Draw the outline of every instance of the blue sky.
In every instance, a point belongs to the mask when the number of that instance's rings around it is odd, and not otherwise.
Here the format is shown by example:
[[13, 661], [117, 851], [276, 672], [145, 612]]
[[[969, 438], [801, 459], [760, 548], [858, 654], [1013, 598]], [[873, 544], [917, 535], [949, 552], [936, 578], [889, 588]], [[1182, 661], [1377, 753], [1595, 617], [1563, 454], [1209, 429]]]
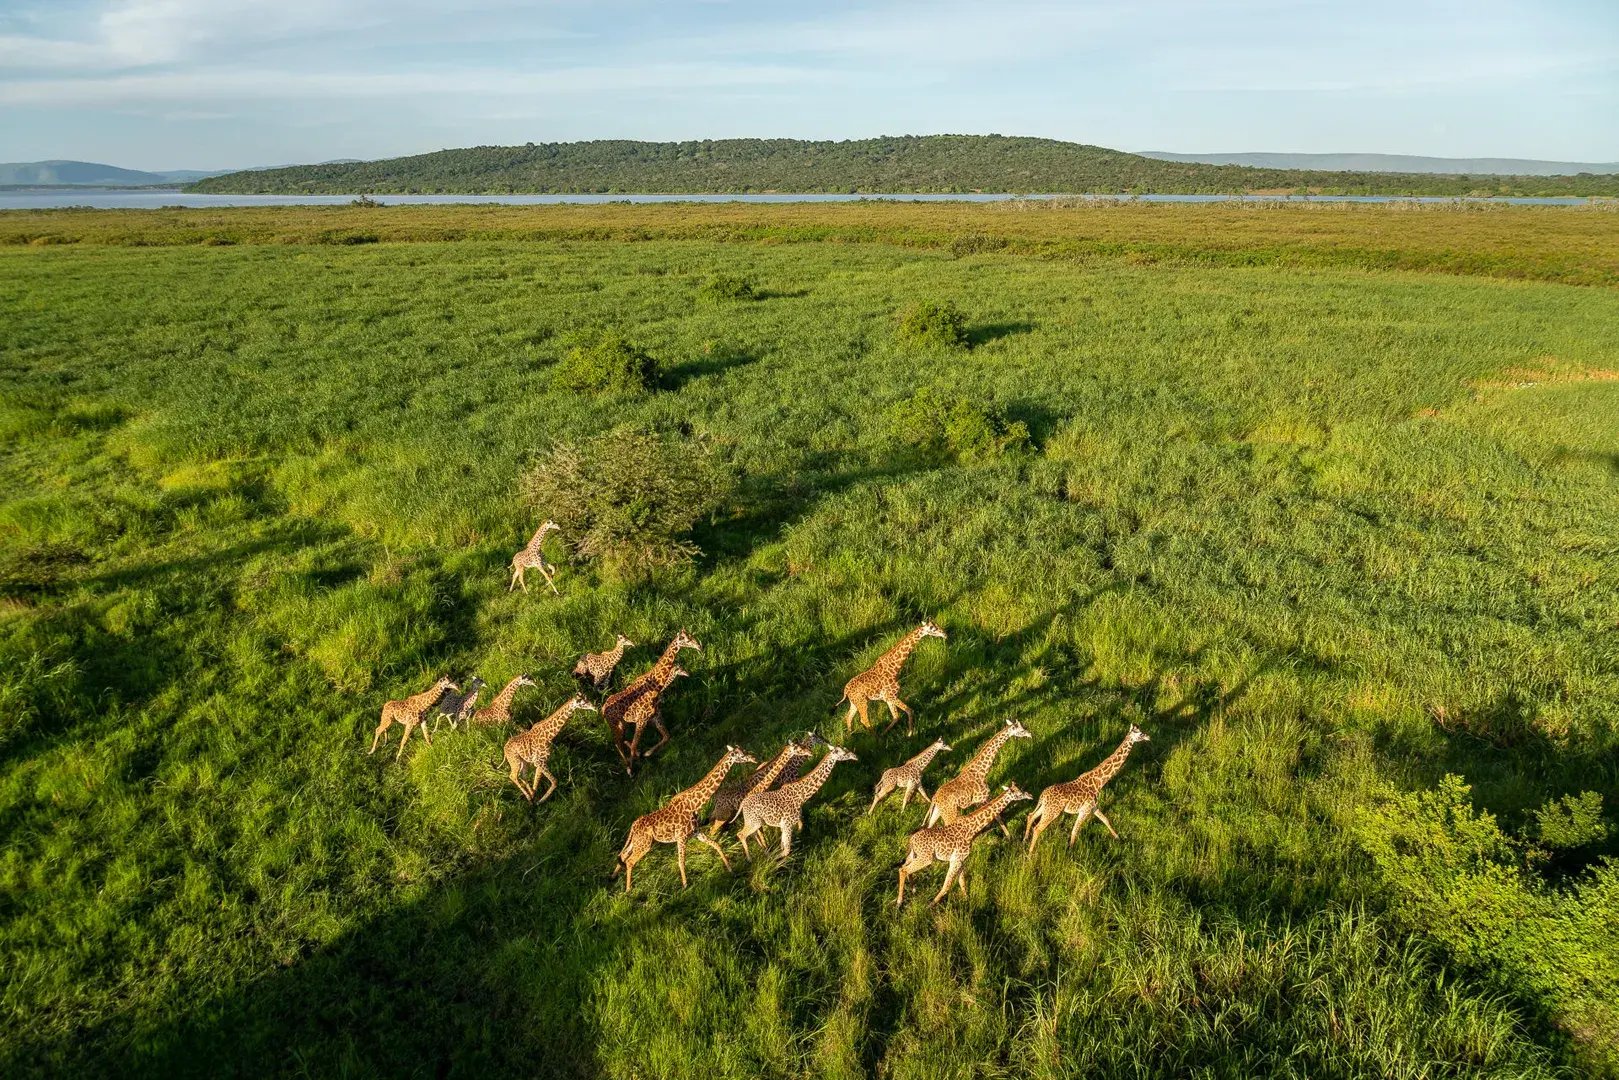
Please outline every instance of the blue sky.
[[1113, 3], [1018, 0], [827, 3], [454, 0], [0, 0], [0, 160], [87, 159], [140, 168], [209, 168], [402, 154], [465, 145], [606, 138], [669, 139], [750, 136], [842, 138], [937, 132], [1040, 135], [1133, 150], [1379, 152], [1619, 161], [1619, 0], [1135, 0]]

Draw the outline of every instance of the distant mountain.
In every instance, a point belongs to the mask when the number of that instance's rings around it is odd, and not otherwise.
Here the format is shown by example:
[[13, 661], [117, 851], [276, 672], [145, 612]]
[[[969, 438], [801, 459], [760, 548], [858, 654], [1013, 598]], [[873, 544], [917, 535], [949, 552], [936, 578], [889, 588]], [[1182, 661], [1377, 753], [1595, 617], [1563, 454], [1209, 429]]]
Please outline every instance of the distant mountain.
[[1158, 151], [1141, 151], [1140, 156], [1162, 161], [1269, 168], [1338, 171], [1463, 175], [1570, 176], [1582, 173], [1601, 174], [1619, 174], [1619, 162], [1597, 163], [1564, 162], [1508, 158], [1451, 158], [1385, 154], [1330, 153], [1326, 154], [1290, 153], [1232, 153], [1182, 154]]
[[234, 173], [201, 180], [187, 190], [238, 193], [729, 193], [752, 192], [940, 193], [999, 192], [1046, 193], [1292, 193], [1418, 195], [1619, 195], [1619, 177], [1486, 177], [1259, 168], [1163, 161], [1097, 146], [1028, 137], [935, 135], [818, 142], [783, 139], [739, 139], [667, 143], [612, 141], [484, 146], [349, 164], [327, 164]]
[[145, 186], [188, 183], [228, 171], [177, 170], [160, 172], [134, 170], [98, 163], [67, 160], [51, 160], [26, 163], [0, 163], [0, 185]]

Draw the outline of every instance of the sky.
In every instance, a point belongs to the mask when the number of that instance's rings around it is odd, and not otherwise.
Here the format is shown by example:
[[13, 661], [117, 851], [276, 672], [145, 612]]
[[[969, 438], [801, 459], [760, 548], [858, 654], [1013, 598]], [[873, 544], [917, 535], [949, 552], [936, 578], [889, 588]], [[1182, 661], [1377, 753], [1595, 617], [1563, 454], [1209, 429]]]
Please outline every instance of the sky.
[[610, 138], [661, 140], [738, 137], [859, 138], [891, 134], [990, 133], [1051, 137], [1127, 150], [1369, 152], [1619, 161], [1619, 0], [1122, 0], [1115, 2], [1020, 0], [772, 3], [768, 0], [605, 0], [584, 3], [505, 0], [0, 0], [0, 162], [74, 158], [145, 169], [220, 168], [391, 156], [461, 146]]

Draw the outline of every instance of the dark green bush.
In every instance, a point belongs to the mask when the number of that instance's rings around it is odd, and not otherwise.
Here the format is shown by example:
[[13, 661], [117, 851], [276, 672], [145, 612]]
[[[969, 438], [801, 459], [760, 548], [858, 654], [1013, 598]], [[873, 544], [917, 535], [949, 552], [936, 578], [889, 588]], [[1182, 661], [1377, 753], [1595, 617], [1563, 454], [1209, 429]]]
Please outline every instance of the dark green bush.
[[538, 515], [550, 517], [562, 526], [562, 537], [580, 557], [599, 560], [614, 573], [633, 574], [688, 561], [701, 553], [688, 537], [692, 526], [721, 507], [732, 486], [729, 474], [717, 464], [707, 446], [699, 440], [630, 429], [621, 429], [577, 443], [556, 443], [521, 478], [521, 490]]
[[966, 320], [957, 308], [948, 301], [923, 301], [908, 306], [897, 315], [898, 336], [902, 343], [919, 348], [959, 348], [967, 343]]
[[626, 340], [621, 334], [611, 332], [578, 342], [567, 349], [554, 371], [554, 384], [557, 388], [583, 394], [639, 393], [655, 387], [660, 374], [660, 364], [655, 358]]
[[1020, 421], [1010, 421], [992, 398], [979, 401], [960, 395], [943, 395], [930, 390], [923, 390], [891, 407], [889, 415], [898, 439], [932, 455], [963, 460], [983, 459], [1028, 446], [1030, 440], [1027, 425]]
[[950, 243], [950, 251], [954, 257], [960, 258], [973, 254], [999, 250], [1008, 246], [1008, 240], [1004, 237], [981, 232], [959, 235]]
[[720, 275], [708, 280], [698, 291], [698, 299], [707, 303], [717, 303], [751, 301], [758, 298], [758, 294], [753, 285], [746, 279], [734, 276]]

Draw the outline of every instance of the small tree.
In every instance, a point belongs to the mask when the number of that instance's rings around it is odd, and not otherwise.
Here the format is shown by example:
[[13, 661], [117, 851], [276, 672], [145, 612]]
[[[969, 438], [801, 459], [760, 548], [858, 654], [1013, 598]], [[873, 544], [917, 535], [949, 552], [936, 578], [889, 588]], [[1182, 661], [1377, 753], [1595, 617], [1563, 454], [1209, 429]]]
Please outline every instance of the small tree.
[[719, 303], [751, 301], [758, 298], [758, 293], [749, 281], [741, 277], [721, 275], [710, 279], [699, 289], [698, 296], [701, 301], [715, 304]]
[[639, 430], [621, 429], [577, 443], [557, 443], [543, 453], [521, 479], [522, 492], [540, 516], [548, 516], [562, 525], [562, 536], [580, 557], [599, 560], [615, 574], [636, 574], [689, 561], [701, 553], [687, 534], [698, 521], [720, 508], [731, 487], [729, 475], [715, 462], [711, 451], [700, 441]]
[[958, 348], [967, 345], [966, 320], [959, 310], [949, 301], [921, 301], [908, 306], [897, 315], [897, 332], [901, 342], [915, 348]]
[[640, 393], [656, 386], [662, 367], [656, 359], [615, 332], [608, 332], [591, 339], [580, 340], [566, 351], [555, 369], [554, 384], [561, 389], [583, 394]]
[[977, 401], [962, 395], [945, 395], [924, 389], [912, 397], [895, 404], [888, 415], [900, 440], [931, 455], [966, 460], [983, 459], [1028, 446], [1030, 439], [1027, 425], [1021, 421], [1009, 421], [994, 399]]

